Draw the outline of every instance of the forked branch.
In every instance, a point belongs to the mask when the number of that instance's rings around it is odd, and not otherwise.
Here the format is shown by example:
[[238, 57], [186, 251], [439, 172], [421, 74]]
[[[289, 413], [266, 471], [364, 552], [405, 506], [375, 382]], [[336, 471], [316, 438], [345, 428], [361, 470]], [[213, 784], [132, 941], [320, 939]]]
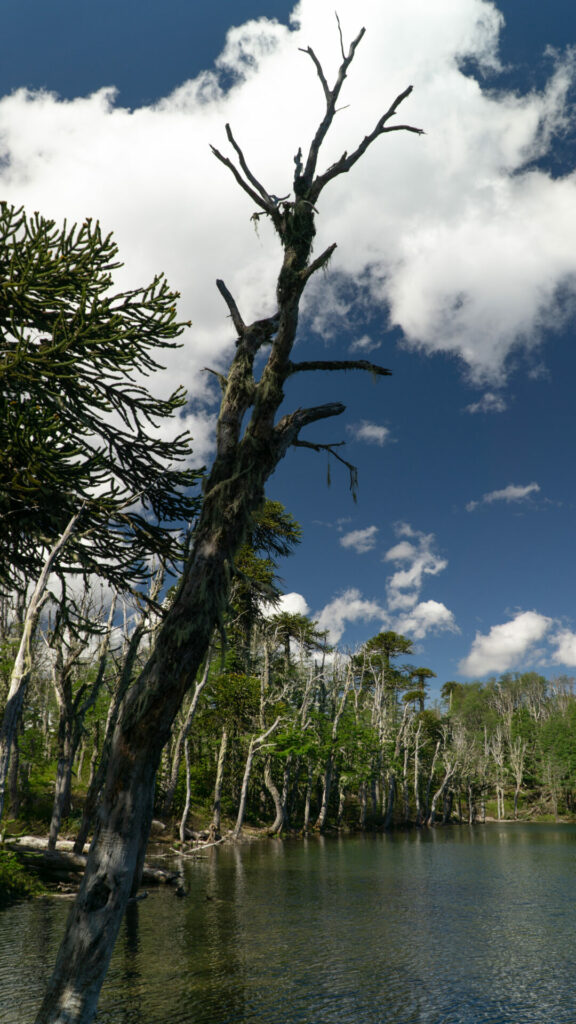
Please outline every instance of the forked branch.
[[[347, 467], [349, 472], [350, 488], [355, 503], [357, 499], [358, 483], [358, 471], [356, 466], [345, 459], [333, 449], [343, 446], [346, 442], [324, 443], [311, 442], [298, 439], [293, 444], [294, 447], [304, 447], [309, 448], [317, 452], [325, 451]], [[328, 471], [328, 482], [330, 485], [330, 474]]]
[[349, 156], [346, 152], [322, 174], [316, 177], [311, 187], [310, 196], [312, 202], [316, 202], [322, 190], [328, 182], [340, 174], [347, 173], [362, 156], [373, 142], [381, 135], [392, 132], [405, 131], [421, 135], [425, 134], [424, 130], [407, 124], [393, 125], [388, 124], [400, 105], [413, 91], [413, 86], [410, 85], [401, 93], [395, 99], [388, 110], [382, 116], [371, 133], [365, 137], [355, 150]]
[[302, 188], [309, 189], [314, 179], [320, 149], [333, 120], [336, 109], [336, 104], [346, 77], [347, 71], [354, 57], [355, 52], [365, 32], [365, 28], [362, 28], [350, 46], [348, 53], [343, 58], [334, 87], [330, 89], [319, 60], [313, 49], [309, 47], [303, 50], [312, 60], [314, 64], [323, 89], [326, 101], [326, 112], [311, 143], [303, 174], [300, 181], [295, 182], [295, 191], [297, 195]]

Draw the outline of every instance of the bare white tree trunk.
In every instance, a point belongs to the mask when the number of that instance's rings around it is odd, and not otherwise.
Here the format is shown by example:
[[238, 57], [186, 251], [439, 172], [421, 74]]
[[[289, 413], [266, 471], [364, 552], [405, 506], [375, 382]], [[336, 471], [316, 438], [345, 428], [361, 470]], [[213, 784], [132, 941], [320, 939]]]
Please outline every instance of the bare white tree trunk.
[[200, 697], [208, 681], [212, 652], [209, 650], [201, 679], [197, 681], [186, 713], [184, 722], [178, 734], [172, 758], [170, 778], [162, 808], [163, 815], [169, 814], [178, 781], [178, 777], [184, 744], [190, 732], [197, 710]]
[[69, 522], [65, 530], [49, 552], [29, 602], [23, 624], [21, 640], [11, 675], [9, 690], [3, 718], [0, 728], [0, 820], [3, 814], [6, 784], [9, 768], [11, 748], [21, 714], [24, 699], [32, 668], [32, 643], [42, 608], [49, 596], [47, 590], [49, 577], [54, 568], [60, 554], [73, 532], [79, 516], [77, 512]]
[[186, 794], [185, 803], [180, 823], [180, 841], [183, 846], [185, 842], [186, 825], [191, 803], [190, 765], [189, 748], [189, 741], [186, 737], [184, 744], [185, 768]]
[[419, 745], [421, 730], [421, 722], [420, 720], [415, 737], [414, 764], [414, 788], [415, 810], [415, 820], [418, 827], [421, 823], [421, 813], [420, 782]]
[[224, 769], [228, 743], [228, 730], [226, 725], [223, 726], [218, 758], [216, 776], [214, 789], [213, 810], [213, 817], [212, 822], [215, 832], [219, 835], [221, 826], [221, 797]]
[[238, 838], [241, 834], [246, 808], [248, 788], [254, 758], [265, 744], [268, 738], [280, 723], [280, 717], [277, 717], [273, 724], [261, 735], [250, 740], [242, 784], [238, 811], [236, 823], [233, 832], [234, 838]]

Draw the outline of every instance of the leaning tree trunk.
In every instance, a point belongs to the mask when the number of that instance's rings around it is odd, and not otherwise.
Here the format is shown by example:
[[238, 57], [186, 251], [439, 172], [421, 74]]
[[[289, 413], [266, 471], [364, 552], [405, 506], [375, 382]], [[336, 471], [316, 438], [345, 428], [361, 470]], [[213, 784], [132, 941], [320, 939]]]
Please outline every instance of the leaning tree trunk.
[[[270, 217], [284, 253], [276, 290], [277, 310], [271, 316], [247, 326], [224, 282], [217, 282], [238, 335], [233, 359], [227, 377], [217, 374], [223, 393], [217, 428], [216, 456], [205, 486], [203, 504], [180, 586], [159, 630], [154, 651], [123, 702], [113, 736], [104, 791], [83, 882], [70, 915], [58, 957], [36, 1024], [91, 1024], [125, 906], [139, 879], [152, 817], [155, 776], [176, 715], [204, 659], [214, 629], [221, 624], [227, 606], [236, 553], [250, 530], [252, 513], [264, 502], [264, 485], [291, 445], [327, 451], [344, 462], [332, 446], [299, 439], [300, 431], [307, 425], [343, 413], [344, 406], [337, 402], [277, 416], [288, 376], [303, 371], [360, 369], [384, 376], [390, 372], [363, 360], [290, 362], [297, 329], [299, 302], [309, 278], [329, 262], [335, 244], [311, 261], [316, 205], [323, 188], [333, 179], [349, 171], [379, 135], [392, 131], [422, 132], [408, 125], [388, 125], [412, 87], [400, 94], [357, 148], [336, 160], [324, 173], [316, 173], [319, 151], [334, 117], [342, 85], [365, 30], [361, 31], [343, 58], [334, 88], [330, 89], [316, 55], [309, 47], [307, 51], [316, 68], [326, 100], [326, 111], [304, 161], [300, 150], [295, 159], [294, 200], [279, 200], [261, 185], [249, 168], [229, 126], [226, 132], [237, 162], [212, 151], [258, 208], [257, 215]], [[253, 375], [254, 362], [263, 345], [270, 351], [258, 378]]]

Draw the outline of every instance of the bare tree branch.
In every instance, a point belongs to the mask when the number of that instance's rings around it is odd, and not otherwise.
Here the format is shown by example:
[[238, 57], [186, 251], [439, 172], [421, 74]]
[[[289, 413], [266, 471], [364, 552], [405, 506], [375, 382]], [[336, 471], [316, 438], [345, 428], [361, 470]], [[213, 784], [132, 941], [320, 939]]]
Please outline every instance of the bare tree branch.
[[386, 113], [380, 118], [372, 132], [364, 138], [357, 148], [349, 155], [345, 152], [338, 161], [321, 174], [316, 177], [310, 189], [310, 200], [315, 202], [326, 184], [338, 175], [348, 172], [378, 137], [383, 134], [395, 131], [406, 131], [420, 135], [425, 134], [424, 130], [407, 124], [389, 126], [388, 122], [395, 114], [400, 104], [413, 92], [413, 86], [410, 86], [398, 95]]
[[[317, 443], [298, 439], [293, 442], [293, 447], [302, 447], [309, 448], [317, 452], [326, 451], [341, 463], [346, 466], [349, 471], [350, 481], [350, 489], [355, 503], [357, 499], [358, 479], [358, 471], [356, 466], [346, 460], [335, 451], [335, 448], [343, 446], [346, 442], [324, 443]], [[330, 483], [330, 475], [327, 482]]]
[[315, 66], [319, 78], [322, 85], [327, 104], [329, 104], [331, 99], [331, 91], [329, 87], [320, 62], [315, 53], [311, 47], [299, 48], [301, 52], [306, 53], [312, 60]]
[[240, 314], [236, 302], [222, 279], [216, 279], [216, 285], [228, 307], [232, 321], [237, 332], [241, 338], [245, 330], [245, 324]]
[[286, 445], [294, 444], [301, 429], [314, 422], [342, 414], [346, 408], [342, 403], [337, 402], [304, 409], [298, 409], [291, 413], [285, 415], [276, 425], [273, 432], [276, 438]]
[[320, 269], [326, 265], [337, 247], [337, 243], [333, 243], [303, 271], [303, 276], [306, 282], [318, 269]]
[[310, 188], [314, 178], [320, 148], [328, 131], [334, 117], [337, 100], [345, 80], [348, 68], [354, 57], [356, 49], [365, 33], [365, 28], [362, 28], [351, 45], [348, 54], [342, 61], [334, 88], [330, 90], [319, 61], [314, 52], [310, 47], [304, 51], [310, 56], [314, 63], [322, 85], [326, 99], [326, 113], [316, 132], [310, 147], [304, 171], [301, 177], [304, 188]]
[[216, 377], [219, 383], [221, 389], [223, 393], [225, 392], [228, 384], [228, 378], [224, 375], [213, 369], [209, 367], [204, 367], [203, 370], [210, 373]]
[[246, 161], [242, 150], [234, 138], [230, 125], [226, 124], [226, 131], [227, 137], [236, 152], [242, 169], [246, 177], [250, 183], [259, 193], [268, 209], [272, 208], [274, 204], [269, 194], [250, 170]]
[[250, 196], [252, 200], [266, 212], [271, 213], [270, 204], [265, 202], [255, 190], [248, 185], [232, 161], [228, 158], [222, 155], [217, 148], [211, 145], [210, 148], [212, 152], [220, 162], [230, 170], [240, 187]]
[[343, 37], [340, 20], [337, 12], [335, 12], [335, 15], [338, 27], [340, 42], [341, 54], [343, 59], [345, 59], [345, 55]]

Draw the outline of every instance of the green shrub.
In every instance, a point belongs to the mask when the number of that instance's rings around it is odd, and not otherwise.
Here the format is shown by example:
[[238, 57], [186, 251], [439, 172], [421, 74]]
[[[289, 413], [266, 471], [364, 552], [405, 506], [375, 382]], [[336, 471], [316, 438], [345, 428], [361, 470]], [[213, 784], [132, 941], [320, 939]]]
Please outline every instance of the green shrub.
[[14, 900], [28, 898], [43, 893], [42, 887], [36, 878], [28, 873], [18, 860], [14, 853], [0, 850], [0, 907], [3, 907]]

